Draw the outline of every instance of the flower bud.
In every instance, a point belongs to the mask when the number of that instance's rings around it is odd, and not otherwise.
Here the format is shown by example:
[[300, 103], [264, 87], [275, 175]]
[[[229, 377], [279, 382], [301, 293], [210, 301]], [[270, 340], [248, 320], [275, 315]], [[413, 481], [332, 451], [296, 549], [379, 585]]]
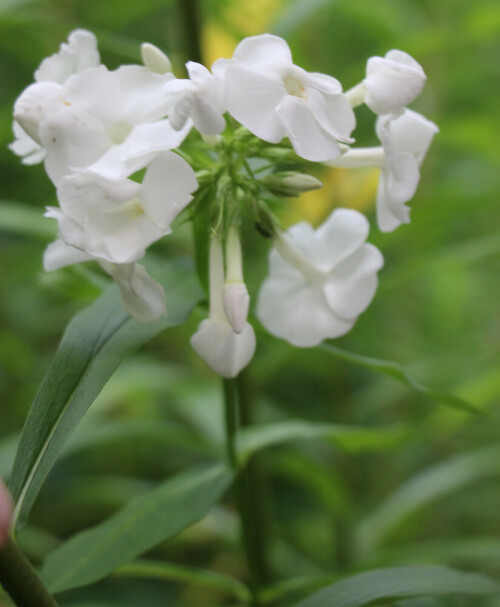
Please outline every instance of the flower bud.
[[13, 503], [7, 488], [0, 478], [0, 551], [4, 546], [8, 537], [13, 511]]
[[318, 189], [322, 187], [321, 181], [311, 175], [295, 172], [282, 172], [268, 175], [261, 179], [261, 183], [274, 195], [280, 197], [297, 197], [301, 193]]
[[168, 56], [157, 47], [150, 43], [143, 43], [141, 46], [141, 54], [144, 65], [151, 71], [158, 74], [172, 73], [172, 66]]
[[236, 334], [240, 334], [243, 332], [247, 319], [249, 307], [250, 299], [246, 285], [242, 282], [228, 282], [224, 285], [223, 294], [223, 306], [226, 317]]

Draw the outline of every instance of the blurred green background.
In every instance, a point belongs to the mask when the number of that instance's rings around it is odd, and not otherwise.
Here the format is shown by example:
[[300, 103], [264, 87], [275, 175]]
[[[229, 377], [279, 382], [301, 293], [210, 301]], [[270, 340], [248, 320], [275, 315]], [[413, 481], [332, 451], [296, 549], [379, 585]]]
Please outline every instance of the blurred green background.
[[[426, 90], [412, 106], [441, 128], [423, 165], [421, 184], [412, 202], [412, 222], [390, 234], [380, 234], [373, 219], [376, 172], [318, 169], [325, 186], [318, 192], [284, 204], [282, 218], [287, 225], [304, 218], [318, 224], [336, 206], [356, 207], [367, 214], [373, 227], [370, 240], [382, 250], [386, 261], [376, 299], [349, 334], [335, 343], [348, 351], [399, 362], [418, 380], [438, 390], [457, 394], [497, 417], [500, 413], [500, 168], [500, 5], [497, 0], [255, 0], [200, 0], [201, 53], [207, 65], [220, 56], [230, 56], [240, 38], [268, 31], [287, 38], [298, 66], [336, 76], [347, 90], [363, 77], [366, 59], [398, 47], [419, 60], [428, 75]], [[274, 579], [354, 570], [381, 563], [442, 562], [498, 573], [500, 569], [500, 455], [498, 419], [460, 413], [414, 392], [394, 380], [339, 360], [321, 349], [298, 350], [258, 330], [258, 349], [245, 377], [254, 400], [253, 421], [304, 419], [351, 424], [403, 426], [403, 437], [385, 450], [358, 456], [341, 453], [325, 442], [303, 442], [265, 452], [257, 459], [266, 489], [265, 501]], [[102, 278], [92, 266], [44, 274], [41, 265], [43, 250], [54, 234], [52, 221], [42, 218], [44, 207], [55, 203], [54, 191], [41, 166], [25, 167], [9, 150], [13, 104], [43, 58], [55, 52], [74, 27], [88, 28], [98, 36], [102, 59], [110, 68], [139, 60], [139, 43], [148, 40], [167, 51], [179, 73], [194, 45], [182, 18], [182, 0], [0, 0], [0, 291], [0, 476], [8, 478], [17, 437], [68, 319], [97, 295]], [[167, 331], [121, 367], [84, 420], [90, 434], [99, 425], [160, 419], [181, 424], [191, 435], [172, 444], [133, 434], [98, 439], [64, 458], [49, 477], [20, 541], [36, 563], [61, 539], [104, 518], [159, 479], [207, 457], [222, 434], [219, 382], [190, 349], [189, 338], [204, 314], [199, 308], [184, 327]], [[244, 566], [237, 543], [236, 521], [229, 501], [172, 543], [158, 548], [152, 556], [240, 576]], [[64, 595], [64, 605], [227, 605], [223, 596], [183, 584], [113, 578], [98, 585]], [[267, 244], [249, 225], [244, 242], [247, 281], [254, 301], [266, 270]], [[190, 233], [186, 225], [152, 249], [151, 260], [193, 254]], [[355, 135], [360, 144], [374, 145], [373, 114], [360, 107]], [[395, 502], [385, 502], [398, 488], [420, 473], [422, 483]], [[478, 600], [447, 603], [444, 599], [418, 605], [479, 604]], [[493, 450], [477, 458], [476, 452], [491, 446]], [[498, 467], [488, 465], [489, 457], [499, 461]]]

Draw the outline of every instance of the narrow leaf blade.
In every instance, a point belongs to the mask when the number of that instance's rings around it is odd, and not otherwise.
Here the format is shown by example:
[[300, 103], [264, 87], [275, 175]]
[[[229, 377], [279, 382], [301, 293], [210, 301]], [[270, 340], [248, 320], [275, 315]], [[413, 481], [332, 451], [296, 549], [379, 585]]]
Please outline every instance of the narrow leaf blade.
[[122, 361], [141, 346], [166, 328], [178, 325], [185, 321], [191, 310], [200, 298], [200, 290], [191, 266], [183, 262], [168, 265], [163, 283], [167, 293], [168, 316], [151, 324], [140, 324], [123, 311], [116, 288], [112, 287], [86, 309], [73, 318], [66, 330], [52, 364], [41, 385], [24, 426], [13, 469], [10, 485], [11, 492], [16, 502], [15, 521], [18, 528], [25, 523], [41, 486], [65, 443], [103, 387]]
[[439, 566], [422, 566], [420, 567], [404, 567], [374, 570], [351, 576], [335, 583], [321, 590], [296, 604], [295, 607], [360, 607], [374, 601], [430, 595], [443, 595], [466, 594], [479, 595], [496, 593], [500, 591], [500, 585], [491, 579], [481, 574], [470, 573]]
[[209, 467], [197, 468], [181, 474], [163, 483], [151, 491], [136, 498], [116, 514], [104, 522], [73, 537], [50, 554], [41, 573], [42, 578], [53, 593], [89, 584], [103, 578], [119, 567], [128, 563], [157, 544], [172, 537], [204, 516], [223, 494], [233, 479], [233, 472], [224, 464], [216, 464]]
[[409, 375], [407, 371], [400, 365], [392, 361], [383, 360], [360, 355], [350, 352], [329, 344], [323, 344], [319, 347], [337, 358], [369, 369], [382, 374], [390, 376], [406, 385], [416, 392], [426, 397], [440, 402], [450, 407], [468, 412], [485, 416], [486, 412], [464, 399], [454, 395], [433, 390], [422, 384]]

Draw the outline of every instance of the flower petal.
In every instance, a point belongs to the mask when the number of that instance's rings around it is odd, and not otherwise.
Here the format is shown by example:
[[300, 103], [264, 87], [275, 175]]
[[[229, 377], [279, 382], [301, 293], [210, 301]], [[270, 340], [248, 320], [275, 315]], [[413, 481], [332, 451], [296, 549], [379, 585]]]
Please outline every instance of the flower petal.
[[97, 48], [97, 41], [95, 35], [89, 31], [81, 29], [77, 29], [70, 33], [67, 44], [63, 43], [60, 48], [59, 52], [43, 60], [39, 67], [35, 73], [35, 78], [36, 82], [49, 81], [63, 84], [72, 74], [78, 73], [88, 68], [98, 66], [100, 62], [100, 57]]
[[74, 247], [67, 245], [62, 239], [58, 239], [49, 245], [48, 245], [44, 253], [43, 262], [43, 266], [46, 271], [53, 271], [68, 266], [95, 259], [87, 253]]
[[285, 131], [276, 113], [276, 108], [280, 102], [286, 95], [286, 91], [282, 81], [279, 77], [271, 73], [264, 73], [252, 68], [234, 63], [227, 67], [225, 78], [225, 104], [230, 114], [251, 132], [265, 141], [272, 143], [278, 143], [285, 136]]
[[291, 143], [297, 155], [307, 160], [320, 162], [332, 159], [340, 155], [341, 150], [335, 138], [324, 130], [314, 116], [306, 102], [288, 94], [281, 102], [277, 109], [277, 114]]
[[163, 229], [169, 229], [170, 225], [177, 216], [189, 203], [192, 199], [191, 194], [197, 189], [198, 185], [194, 171], [186, 161], [173, 152], [164, 152], [155, 159], [148, 168], [141, 187], [140, 195], [145, 212], [150, 219]]
[[226, 321], [213, 320], [209, 318], [201, 322], [196, 333], [191, 338], [191, 345], [197, 353], [213, 371], [226, 378], [235, 378], [243, 368], [247, 366], [254, 354], [256, 345], [255, 333], [252, 326], [247, 322], [241, 334], [235, 333], [230, 324]]
[[277, 65], [275, 64], [289, 65], [293, 63], [290, 49], [286, 41], [279, 37], [267, 33], [262, 35], [248, 37], [241, 41], [236, 48], [233, 54], [233, 58], [250, 65]]
[[110, 274], [117, 283], [120, 290], [121, 300], [125, 310], [136, 320], [141, 323], [148, 323], [156, 320], [167, 314], [165, 299], [165, 294], [162, 286], [151, 277], [143, 266], [136, 264], [125, 264], [119, 265], [105, 262], [101, 262], [101, 266]]
[[330, 308], [340, 317], [354, 320], [367, 308], [374, 296], [378, 285], [377, 271], [383, 266], [383, 258], [379, 250], [371, 244], [366, 244], [352, 254], [348, 256], [329, 274], [328, 279], [324, 287], [324, 292]]
[[316, 90], [312, 89], [307, 89], [308, 104], [313, 115], [323, 129], [336, 139], [346, 143], [353, 143], [354, 139], [349, 136], [355, 127], [356, 122], [354, 113], [348, 100], [344, 94], [332, 95], [322, 94]]

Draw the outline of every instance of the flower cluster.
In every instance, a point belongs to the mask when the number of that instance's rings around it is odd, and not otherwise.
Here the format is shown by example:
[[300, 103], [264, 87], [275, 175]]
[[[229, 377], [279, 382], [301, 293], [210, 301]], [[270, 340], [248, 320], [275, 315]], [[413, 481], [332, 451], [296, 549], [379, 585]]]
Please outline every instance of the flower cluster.
[[[171, 232], [173, 222], [189, 206], [189, 219], [202, 224], [201, 240], [209, 253], [209, 314], [190, 341], [198, 354], [220, 375], [233, 378], [252, 359], [256, 344], [254, 331], [247, 319], [251, 300], [244, 281], [239, 230], [244, 209], [250, 213], [260, 233], [271, 239], [270, 272], [259, 294], [256, 313], [267, 331], [300, 347], [308, 347], [348, 332], [373, 298], [383, 260], [380, 251], [366, 242], [369, 230], [368, 220], [357, 211], [337, 208], [318, 230], [303, 222], [284, 232], [272, 210], [273, 196], [293, 196], [322, 185], [315, 178], [296, 170], [316, 161], [339, 167], [375, 166], [381, 169], [377, 200], [377, 220], [381, 231], [390, 231], [410, 219], [406, 203], [413, 197], [419, 181], [419, 167], [438, 127], [406, 106], [421, 92], [426, 78], [422, 67], [405, 52], [393, 50], [385, 56], [368, 59], [365, 79], [344, 94], [341, 83], [331, 76], [307, 72], [295, 64], [286, 41], [268, 34], [243, 39], [230, 59], [218, 59], [210, 70], [194, 61], [186, 64], [188, 78], [176, 78], [167, 55], [151, 44], [142, 44], [142, 65], [126, 65], [112, 71], [101, 63], [94, 34], [76, 29], [56, 54], [44, 60], [35, 74], [35, 81], [19, 96], [14, 109], [14, 141], [10, 147], [27, 165], [42, 162], [57, 191], [58, 207], [48, 207], [46, 216], [56, 219], [60, 236], [45, 250], [44, 265], [47, 271], [94, 259], [117, 282], [125, 309], [140, 322], [151, 322], [166, 313], [164, 289], [138, 264], [149, 246]], [[356, 124], [354, 108], [364, 102], [377, 116], [376, 131], [382, 146], [374, 148], [354, 148], [352, 134]]]

